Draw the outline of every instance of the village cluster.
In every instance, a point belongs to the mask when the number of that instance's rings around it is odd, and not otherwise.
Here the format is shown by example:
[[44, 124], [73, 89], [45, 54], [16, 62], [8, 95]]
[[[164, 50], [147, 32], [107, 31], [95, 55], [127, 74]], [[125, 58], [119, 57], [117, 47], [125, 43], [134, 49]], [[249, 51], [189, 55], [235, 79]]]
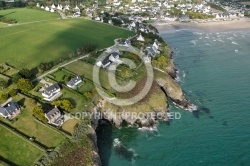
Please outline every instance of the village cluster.
[[[68, 11], [72, 11], [73, 17], [79, 17], [82, 15], [87, 16], [97, 21], [104, 21], [104, 13], [114, 14], [115, 13], [122, 13], [128, 16], [130, 21], [149, 21], [149, 20], [158, 22], [175, 21], [190, 21], [190, 17], [188, 12], [192, 12], [199, 13], [209, 16], [209, 21], [227, 20], [241, 18], [247, 13], [250, 13], [250, 8], [247, 8], [246, 5], [242, 5], [232, 2], [227, 2], [221, 3], [208, 0], [197, 3], [191, 0], [181, 1], [177, 0], [161, 1], [154, 0], [150, 1], [144, 0], [132, 0], [131, 3], [125, 3], [120, 0], [115, 0], [110, 3], [108, 2], [104, 5], [98, 5], [98, 0], [91, 6], [86, 6], [82, 4], [74, 6], [66, 5], [64, 6], [60, 4], [56, 5], [52, 4], [51, 6], [44, 6], [37, 3], [37, 7], [50, 12], [60, 11], [63, 12]], [[112, 24], [111, 18], [107, 23]], [[123, 23], [123, 18], [118, 17]], [[115, 15], [114, 18], [117, 18]]]

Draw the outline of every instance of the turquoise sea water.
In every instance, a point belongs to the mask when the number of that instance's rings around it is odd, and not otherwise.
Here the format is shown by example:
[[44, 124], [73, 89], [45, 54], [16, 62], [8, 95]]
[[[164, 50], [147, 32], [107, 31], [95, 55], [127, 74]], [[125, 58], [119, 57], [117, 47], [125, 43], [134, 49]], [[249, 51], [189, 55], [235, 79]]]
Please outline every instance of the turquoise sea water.
[[[216, 165], [220, 166], [231, 165], [250, 165], [250, 31], [224, 32], [213, 33], [207, 32], [198, 33], [185, 30], [180, 30], [162, 34], [162, 36], [172, 47], [176, 48], [176, 53], [174, 56], [174, 61], [175, 65], [179, 71], [179, 76], [178, 80], [188, 99], [199, 106], [199, 113], [194, 114], [178, 109], [171, 105], [170, 111], [180, 112], [182, 116], [180, 120], [173, 120], [168, 124], [164, 122], [158, 124], [157, 130], [140, 130], [128, 127], [120, 129], [116, 129], [107, 125], [98, 132], [99, 140], [98, 140], [101, 157], [104, 166], [126, 166], [130, 165], [141, 166], [157, 166], [174, 165], [178, 166], [183, 165], [191, 166], [202, 165]], [[122, 147], [118, 148], [113, 145], [115, 138], [119, 139]]]

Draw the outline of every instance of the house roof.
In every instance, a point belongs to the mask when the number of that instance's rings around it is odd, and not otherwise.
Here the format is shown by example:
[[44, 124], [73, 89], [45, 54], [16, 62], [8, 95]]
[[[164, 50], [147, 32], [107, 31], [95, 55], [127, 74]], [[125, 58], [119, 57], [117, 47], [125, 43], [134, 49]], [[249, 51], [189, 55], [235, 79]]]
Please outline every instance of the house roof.
[[110, 63], [112, 62], [110, 61], [108, 56], [102, 61], [102, 65], [104, 65], [104, 66], [109, 64]]
[[46, 117], [50, 120], [54, 118], [54, 117], [59, 115], [60, 117], [61, 113], [57, 107], [54, 108], [46, 113]]
[[82, 81], [81, 77], [78, 76], [73, 78], [66, 84], [70, 86], [75, 86], [77, 82], [78, 83], [80, 81]]
[[18, 108], [19, 110], [19, 106], [16, 102], [12, 101], [10, 102], [9, 102], [3, 106], [1, 107], [0, 108], [0, 113], [5, 116], [7, 116], [13, 114]]
[[136, 39], [139, 41], [145, 41], [142, 35], [140, 33], [140, 36]]
[[56, 83], [44, 89], [43, 93], [47, 95], [49, 95], [59, 89], [60, 89], [59, 85]]
[[119, 56], [119, 52], [116, 51], [116, 52], [111, 53], [111, 57], [112, 55], [115, 59], [116, 58]]
[[146, 55], [150, 55], [148, 54], [155, 55], [156, 53], [156, 52], [153, 47], [154, 46], [150, 45], [146, 48], [145, 53]]

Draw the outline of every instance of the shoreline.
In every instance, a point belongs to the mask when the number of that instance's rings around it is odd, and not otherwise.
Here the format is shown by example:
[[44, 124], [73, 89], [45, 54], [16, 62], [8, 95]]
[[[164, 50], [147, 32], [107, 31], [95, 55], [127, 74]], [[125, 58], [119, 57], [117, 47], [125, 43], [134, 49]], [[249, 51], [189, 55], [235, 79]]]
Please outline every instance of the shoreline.
[[244, 30], [249, 30], [250, 28], [250, 18], [242, 18], [237, 20], [223, 21], [203, 22], [202, 23], [194, 22], [189, 22], [187, 23], [177, 22], [159, 23], [151, 24], [156, 27], [160, 33], [160, 34], [173, 31], [180, 30], [188, 30], [202, 32], [223, 32], [227, 31]]

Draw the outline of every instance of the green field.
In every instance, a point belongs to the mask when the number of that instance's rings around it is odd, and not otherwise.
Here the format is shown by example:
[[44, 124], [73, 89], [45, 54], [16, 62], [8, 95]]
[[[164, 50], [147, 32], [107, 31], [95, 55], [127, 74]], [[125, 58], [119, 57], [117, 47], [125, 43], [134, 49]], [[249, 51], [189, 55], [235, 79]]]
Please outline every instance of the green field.
[[2, 17], [12, 19], [16, 19], [18, 22], [19, 23], [31, 22], [35, 21], [39, 21], [52, 19], [56, 19], [60, 18], [59, 14], [55, 13], [48, 12], [46, 11], [33, 9], [23, 8], [18, 8], [16, 9], [0, 10], [0, 17]]
[[19, 25], [0, 29], [0, 41], [5, 41], [0, 43], [0, 55], [5, 55], [0, 57], [0, 63], [8, 63], [13, 66], [19, 69], [24, 68], [22, 67], [31, 68], [35, 67], [42, 62], [47, 62], [58, 59], [64, 57], [68, 57], [69, 53], [84, 45], [89, 43], [98, 45], [98, 49], [104, 48], [113, 45], [115, 38], [126, 37], [130, 36], [134, 33], [123, 29], [92, 21], [80, 18], [76, 19], [58, 20]]
[[36, 160], [40, 158], [43, 153], [43, 151], [35, 146], [34, 145], [18, 135], [10, 131], [4, 127], [0, 125], [0, 145], [1, 149], [0, 152], [0, 156], [1, 156], [10, 161], [19, 165], [33, 165], [33, 164]]
[[0, 27], [3, 27], [8, 25], [8, 24], [0, 22]]
[[75, 127], [79, 122], [79, 120], [77, 119], [71, 119], [67, 120], [67, 121], [63, 123], [62, 128], [64, 130], [72, 134], [74, 131]]

